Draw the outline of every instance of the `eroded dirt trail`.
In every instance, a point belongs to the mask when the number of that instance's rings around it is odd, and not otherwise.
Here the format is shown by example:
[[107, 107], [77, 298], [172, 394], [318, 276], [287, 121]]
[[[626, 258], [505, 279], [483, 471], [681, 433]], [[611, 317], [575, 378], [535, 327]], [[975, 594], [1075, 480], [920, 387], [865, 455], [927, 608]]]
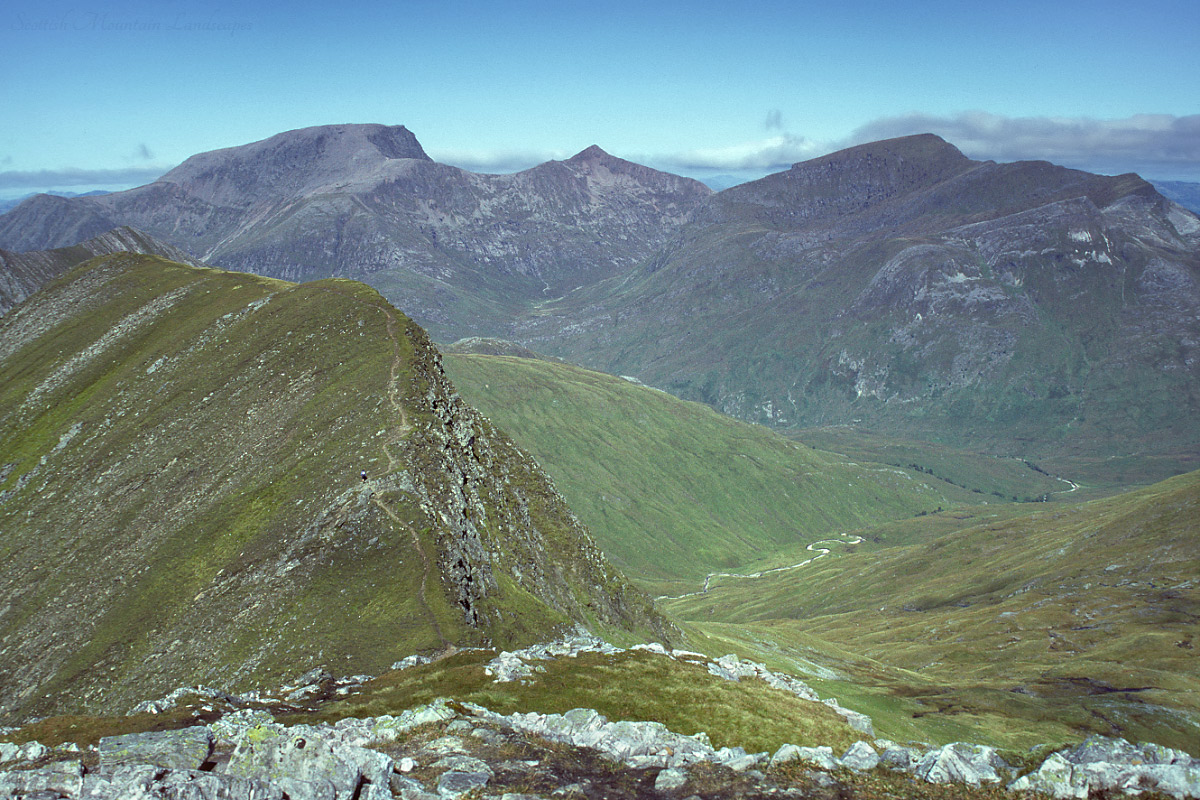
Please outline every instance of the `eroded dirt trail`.
[[[389, 402], [401, 422], [395, 431], [385, 439], [381, 447], [388, 462], [388, 475], [400, 468], [400, 462], [391, 451], [408, 435], [412, 428], [406, 409], [400, 401], [398, 378], [402, 360], [400, 345], [397, 336], [395, 315], [385, 310], [387, 333], [392, 346], [393, 354], [387, 393]], [[426, 613], [444, 649], [449, 644], [427, 599], [427, 587], [434, 569], [434, 565], [423, 547], [417, 531], [409, 524], [399, 517], [395, 510], [386, 503], [378, 492], [372, 492], [372, 502], [398, 525], [409, 533], [414, 548], [422, 560], [423, 570], [418, 592], [418, 602]]]

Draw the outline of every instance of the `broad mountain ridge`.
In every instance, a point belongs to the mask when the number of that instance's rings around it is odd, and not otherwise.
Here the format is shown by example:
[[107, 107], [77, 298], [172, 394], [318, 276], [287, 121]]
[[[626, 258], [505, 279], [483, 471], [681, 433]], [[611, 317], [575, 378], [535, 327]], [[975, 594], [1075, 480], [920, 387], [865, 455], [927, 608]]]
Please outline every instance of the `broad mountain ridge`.
[[671, 639], [677, 632], [607, 561], [534, 461], [459, 399], [442, 372], [439, 355], [423, 331], [366, 286], [345, 279], [298, 285], [256, 276], [187, 266], [154, 256], [120, 253], [85, 261], [0, 319], [0, 712], [4, 717], [124, 710], [147, 693], [207, 682], [249, 689], [292, 677], [298, 668], [323, 667], [338, 674], [377, 673], [402, 656], [466, 646], [529, 644], [580, 624], [615, 637]]

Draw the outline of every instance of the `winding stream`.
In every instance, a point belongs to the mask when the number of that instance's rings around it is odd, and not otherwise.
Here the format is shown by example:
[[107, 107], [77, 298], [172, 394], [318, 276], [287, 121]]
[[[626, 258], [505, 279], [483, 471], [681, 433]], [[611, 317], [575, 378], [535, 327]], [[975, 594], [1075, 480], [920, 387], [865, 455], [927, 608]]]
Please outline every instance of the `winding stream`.
[[801, 568], [808, 565], [830, 553], [830, 549], [819, 546], [829, 544], [850, 545], [859, 543], [864, 540], [860, 537], [846, 538], [850, 534], [840, 534], [844, 538], [820, 540], [807, 545], [806, 550], [817, 554], [799, 563], [764, 570], [753, 573], [745, 574], [721, 572], [710, 573], [706, 576], [702, 590], [675, 596], [657, 596], [655, 600], [676, 600], [707, 593], [713, 578], [756, 579], [769, 574]]

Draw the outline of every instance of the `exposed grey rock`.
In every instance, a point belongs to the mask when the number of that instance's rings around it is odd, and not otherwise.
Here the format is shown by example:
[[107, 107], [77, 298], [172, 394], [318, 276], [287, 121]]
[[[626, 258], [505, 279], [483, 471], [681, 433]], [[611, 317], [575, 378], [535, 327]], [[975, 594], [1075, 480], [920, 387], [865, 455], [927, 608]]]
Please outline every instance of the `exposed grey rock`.
[[1195, 760], [1189, 754], [1154, 744], [1133, 744], [1122, 738], [1115, 738], [1093, 735], [1067, 754], [1065, 759], [1074, 764], [1081, 764], [1102, 762], [1117, 765], [1172, 764], [1190, 764]]
[[888, 768], [899, 771], [910, 771], [919, 761], [922, 755], [922, 751], [888, 742], [880, 755], [880, 762]]
[[742, 772], [755, 766], [762, 761], [768, 758], [767, 754], [748, 754], [742, 747], [724, 747], [714, 753], [711, 760], [727, 767], [736, 772]]
[[873, 747], [865, 741], [857, 741], [849, 747], [840, 760], [841, 765], [854, 771], [867, 771], [873, 769], [879, 764], [881, 759]]
[[974, 786], [984, 783], [996, 783], [1002, 781], [998, 771], [1012, 771], [996, 753], [995, 749], [987, 746], [962, 743], [954, 743], [927, 752], [919, 761], [914, 769], [915, 776], [932, 783], [964, 783]]
[[492, 777], [491, 772], [467, 772], [452, 770], [441, 775], [438, 782], [438, 794], [449, 797], [456, 797], [486, 785]]
[[1046, 758], [1036, 771], [1017, 779], [1007, 786], [1011, 791], [1034, 791], [1050, 795], [1056, 798], [1078, 798], [1082, 800], [1088, 796], [1088, 787], [1082, 775], [1076, 776], [1072, 765], [1061, 754], [1055, 753]]
[[37, 792], [56, 792], [62, 795], [77, 797], [81, 794], [83, 786], [83, 764], [78, 761], [62, 761], [52, 763], [37, 769], [0, 773], [0, 798], [27, 795]]
[[688, 775], [685, 769], [679, 768], [667, 768], [660, 771], [655, 779], [654, 787], [656, 791], [665, 792], [672, 791], [681, 787], [688, 781]]
[[827, 746], [811, 747], [802, 747], [790, 744], [785, 744], [779, 748], [772, 758], [770, 763], [772, 767], [781, 764], [796, 760], [813, 765], [826, 770], [832, 770], [837, 768], [838, 764], [833, 754], [832, 748]]
[[332, 679], [332, 674], [322, 668], [318, 667], [308, 671], [295, 682], [297, 686], [304, 686], [312, 684], [319, 684]]
[[0, 763], [14, 761], [34, 761], [50, 752], [50, 749], [36, 741], [30, 741], [23, 745], [18, 745], [4, 742], [0, 742]]
[[242, 709], [225, 715], [208, 726], [214, 737], [219, 741], [232, 742], [249, 730], [265, 726], [277, 726], [271, 714], [265, 710], [251, 709]]
[[[593, 749], [608, 758], [638, 768], [682, 766], [707, 760], [716, 760], [716, 754], [705, 735], [685, 736], [672, 732], [659, 722], [609, 722], [605, 717], [590, 709], [575, 709], [563, 715], [553, 714], [543, 715], [534, 713], [501, 715], [476, 705], [466, 704], [472, 713], [501, 726], [555, 741]], [[723, 759], [728, 760], [744, 757], [746, 753], [724, 750]]]
[[1042, 792], [1057, 798], [1086, 798], [1090, 792], [1119, 791], [1127, 793], [1158, 791], [1176, 798], [1200, 797], [1200, 761], [1183, 752], [1151, 744], [1135, 745], [1122, 739], [1094, 736], [1065, 754], [1055, 753], [1048, 757], [1037, 770], [1012, 782], [1008, 788], [1018, 791], [1032, 790]]
[[178, 730], [129, 734], [120, 736], [102, 738], [99, 743], [99, 756], [101, 768], [110, 771], [120, 766], [132, 764], [145, 764], [174, 769], [199, 769], [209, 757], [213, 744], [212, 734], [208, 728], [196, 726]]
[[[544, 671], [544, 667], [528, 662], [566, 657], [574, 657], [584, 652], [597, 652], [611, 654], [622, 652], [620, 649], [594, 636], [581, 626], [577, 626], [574, 632], [554, 642], [534, 645], [517, 651], [503, 651], [486, 665], [485, 672], [493, 676], [496, 682], [508, 682], [531, 677], [534, 673]], [[654, 651], [664, 655], [668, 652], [660, 645], [656, 645], [658, 649]], [[649, 645], [639, 645], [636, 649], [650, 649]]]
[[[151, 797], [173, 800], [284, 800], [283, 786], [260, 780], [248, 779], [235, 776], [189, 770], [169, 770], [153, 783]], [[303, 795], [291, 795], [292, 800], [311, 800]], [[126, 799], [124, 795], [113, 795], [112, 797]], [[319, 795], [310, 799], [315, 800]]]
[[402, 670], [421, 665], [432, 663], [429, 657], [417, 654], [406, 657], [390, 665], [392, 670]]
[[49, 748], [36, 741], [31, 741], [21, 747], [19, 753], [19, 758], [26, 761], [34, 761], [44, 756], [49, 752]]
[[175, 707], [185, 697], [201, 698], [216, 701], [232, 702], [241, 699], [220, 690], [205, 686], [197, 686], [193, 687], [180, 687], [160, 699], [142, 702], [129, 711], [128, 715], [147, 713], [158, 714]]
[[394, 795], [400, 795], [406, 792], [425, 792], [425, 788], [423, 784], [414, 778], [404, 775], [393, 773], [389, 779], [389, 787]]
[[438, 760], [431, 766], [438, 768], [462, 772], [485, 772], [492, 776], [493, 770], [486, 762], [473, 756], [461, 755], [451, 755]]
[[[363, 779], [376, 786], [387, 786], [393, 769], [393, 760], [381, 753], [345, 743], [325, 728], [303, 725], [285, 729], [262, 727], [255, 729], [254, 735], [241, 737], [224, 769], [227, 774], [264, 780], [299, 782], [293, 788], [283, 787], [290, 797], [306, 790], [314, 797], [321, 796], [320, 786], [326, 783], [332, 786], [336, 800], [351, 800]], [[316, 784], [311, 787], [298, 784]]]

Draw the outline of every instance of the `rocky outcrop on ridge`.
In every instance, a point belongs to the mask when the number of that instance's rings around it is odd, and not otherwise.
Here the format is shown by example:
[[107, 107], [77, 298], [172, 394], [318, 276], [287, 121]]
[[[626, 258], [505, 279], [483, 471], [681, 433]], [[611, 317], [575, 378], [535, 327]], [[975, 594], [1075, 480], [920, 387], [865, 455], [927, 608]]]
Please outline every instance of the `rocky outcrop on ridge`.
[[[856, 741], [839, 756], [831, 748], [784, 745], [774, 753], [748, 753], [740, 747], [713, 748], [704, 732], [685, 737], [656, 722], [613, 721], [585, 707], [562, 714], [497, 713], [477, 704], [441, 699], [396, 715], [342, 719], [332, 724], [282, 724], [261, 707], [230, 711], [207, 725], [103, 738], [92, 749], [70, 744], [51, 749], [35, 742], [0, 745], [0, 798], [162, 798], [268, 800], [364, 800], [478, 797], [638, 797], [646, 795], [740, 797], [836, 795], [863, 775], [903, 774], [928, 784], [1002, 785], [1014, 792], [1038, 791], [1059, 798], [1087, 798], [1089, 793], [1154, 791], [1181, 800], [1200, 797], [1200, 760], [1181, 751], [1098, 736], [1050, 755], [1024, 774], [990, 747], [957, 742], [946, 746], [904, 745], [881, 739]], [[602, 651], [609, 647], [580, 633], [564, 640], [498, 656], [491, 668]], [[726, 658], [719, 660], [730, 673], [770, 677], [766, 668]], [[651, 645], [644, 648], [665, 658], [704, 658], [696, 654]], [[496, 680], [521, 679], [511, 671], [499, 671]], [[296, 690], [287, 686], [271, 694], [283, 696]]]

